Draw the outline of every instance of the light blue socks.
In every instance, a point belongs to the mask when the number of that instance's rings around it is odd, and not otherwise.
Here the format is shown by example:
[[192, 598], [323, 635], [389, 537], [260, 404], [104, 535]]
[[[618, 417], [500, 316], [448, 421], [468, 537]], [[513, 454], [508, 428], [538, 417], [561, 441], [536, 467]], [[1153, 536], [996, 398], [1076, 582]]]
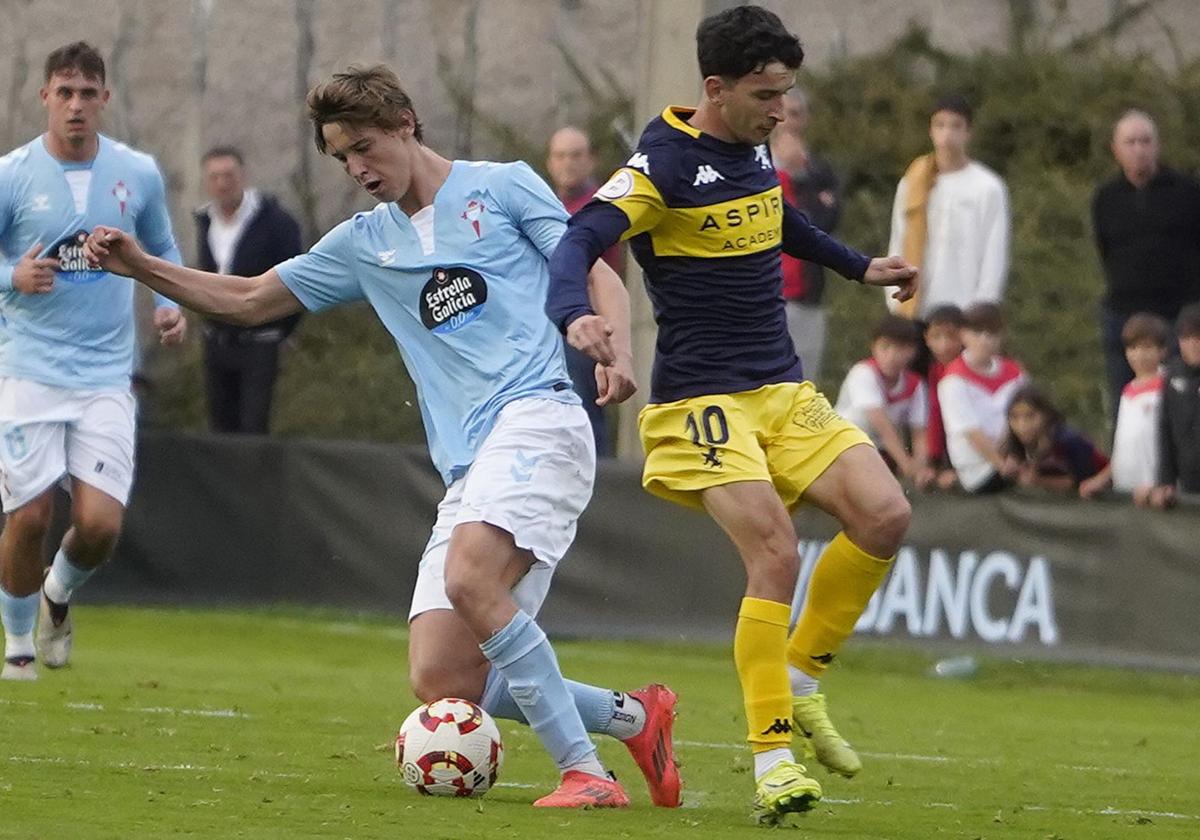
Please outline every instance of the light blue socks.
[[528, 614], [519, 610], [508, 624], [480, 646], [482, 652], [507, 684], [509, 693], [522, 715], [561, 771], [580, 770], [602, 776], [604, 772], [560, 670], [555, 655], [545, 634]]

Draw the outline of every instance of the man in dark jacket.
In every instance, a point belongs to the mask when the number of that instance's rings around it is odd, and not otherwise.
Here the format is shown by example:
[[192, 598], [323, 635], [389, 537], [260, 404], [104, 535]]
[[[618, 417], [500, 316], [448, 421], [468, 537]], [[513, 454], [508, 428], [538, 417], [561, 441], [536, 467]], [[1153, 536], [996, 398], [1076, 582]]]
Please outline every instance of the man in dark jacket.
[[[302, 252], [300, 230], [296, 220], [271, 197], [247, 188], [243, 156], [234, 147], [215, 147], [202, 157], [203, 180], [211, 202], [196, 212], [198, 269], [245, 276], [255, 276]], [[210, 320], [205, 325], [205, 366], [211, 430], [218, 432], [267, 434], [280, 345], [295, 328], [299, 315], [255, 327], [241, 327]]]
[[1151, 312], [1173, 322], [1184, 306], [1200, 300], [1200, 184], [1193, 178], [1160, 165], [1158, 132], [1153, 120], [1146, 113], [1131, 109], [1115, 124], [1111, 149], [1122, 172], [1098, 188], [1093, 199], [1093, 226], [1106, 283], [1101, 315], [1108, 384], [1114, 412], [1123, 387], [1134, 376], [1125, 359], [1121, 334], [1125, 321], [1136, 312]]

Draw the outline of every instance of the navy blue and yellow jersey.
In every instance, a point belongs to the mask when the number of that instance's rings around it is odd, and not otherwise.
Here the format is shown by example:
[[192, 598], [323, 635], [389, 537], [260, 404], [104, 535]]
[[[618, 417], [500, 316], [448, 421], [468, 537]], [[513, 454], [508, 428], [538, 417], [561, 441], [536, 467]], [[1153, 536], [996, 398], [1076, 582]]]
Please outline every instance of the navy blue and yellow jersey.
[[781, 251], [861, 280], [870, 260], [816, 229], [799, 210], [785, 203], [768, 147], [725, 142], [694, 128], [686, 122], [695, 109], [670, 107], [647, 125], [634, 154], [572, 219], [550, 263], [551, 282], [547, 313], [563, 332], [579, 316], [592, 313], [587, 294], [587, 273], [597, 257], [617, 240], [627, 240], [643, 272], [659, 330], [651, 386], [651, 403], [669, 402], [695, 396], [751, 390], [767, 384], [802, 380], [802, 371], [787, 329], [781, 277]]

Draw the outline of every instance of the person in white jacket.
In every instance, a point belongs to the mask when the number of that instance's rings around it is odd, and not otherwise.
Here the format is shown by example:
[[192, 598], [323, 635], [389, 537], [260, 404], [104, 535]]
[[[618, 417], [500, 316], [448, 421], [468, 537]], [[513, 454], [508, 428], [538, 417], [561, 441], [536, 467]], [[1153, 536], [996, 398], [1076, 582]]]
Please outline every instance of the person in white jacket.
[[897, 186], [888, 253], [899, 254], [920, 267], [923, 282], [918, 297], [901, 305], [888, 294], [887, 301], [891, 311], [918, 320], [940, 305], [952, 304], [962, 309], [979, 302], [1001, 303], [1007, 277], [1011, 227], [1006, 185], [994, 171], [968, 156], [973, 116], [971, 106], [960, 96], [947, 96], [936, 102], [930, 120], [930, 136], [935, 150], [914, 160]]

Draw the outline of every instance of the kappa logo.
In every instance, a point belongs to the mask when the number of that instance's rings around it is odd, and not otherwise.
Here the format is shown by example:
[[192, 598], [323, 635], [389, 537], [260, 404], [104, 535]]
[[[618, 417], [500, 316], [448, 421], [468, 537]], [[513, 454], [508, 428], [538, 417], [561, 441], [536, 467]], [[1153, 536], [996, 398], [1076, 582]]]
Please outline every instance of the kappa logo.
[[49, 196], [46, 194], [38, 194], [34, 196], [30, 209], [33, 212], [44, 212], [50, 210], [50, 205]]
[[759, 164], [761, 169], [772, 169], [773, 166], [767, 144], [763, 143], [755, 147], [755, 161]]
[[710, 165], [705, 164], [701, 164], [698, 168], [692, 185], [695, 186], [711, 184], [719, 180], [724, 180], [724, 177]]
[[395, 248], [390, 250], [381, 251], [377, 254], [380, 267], [391, 265], [394, 263], [396, 252]]
[[760, 734], [764, 736], [771, 734], [783, 735], [792, 733], [793, 729], [791, 720], [777, 719]]
[[633, 154], [626, 164], [628, 168], [638, 169], [648, 176], [650, 175], [650, 165], [646, 154], [638, 152]]

